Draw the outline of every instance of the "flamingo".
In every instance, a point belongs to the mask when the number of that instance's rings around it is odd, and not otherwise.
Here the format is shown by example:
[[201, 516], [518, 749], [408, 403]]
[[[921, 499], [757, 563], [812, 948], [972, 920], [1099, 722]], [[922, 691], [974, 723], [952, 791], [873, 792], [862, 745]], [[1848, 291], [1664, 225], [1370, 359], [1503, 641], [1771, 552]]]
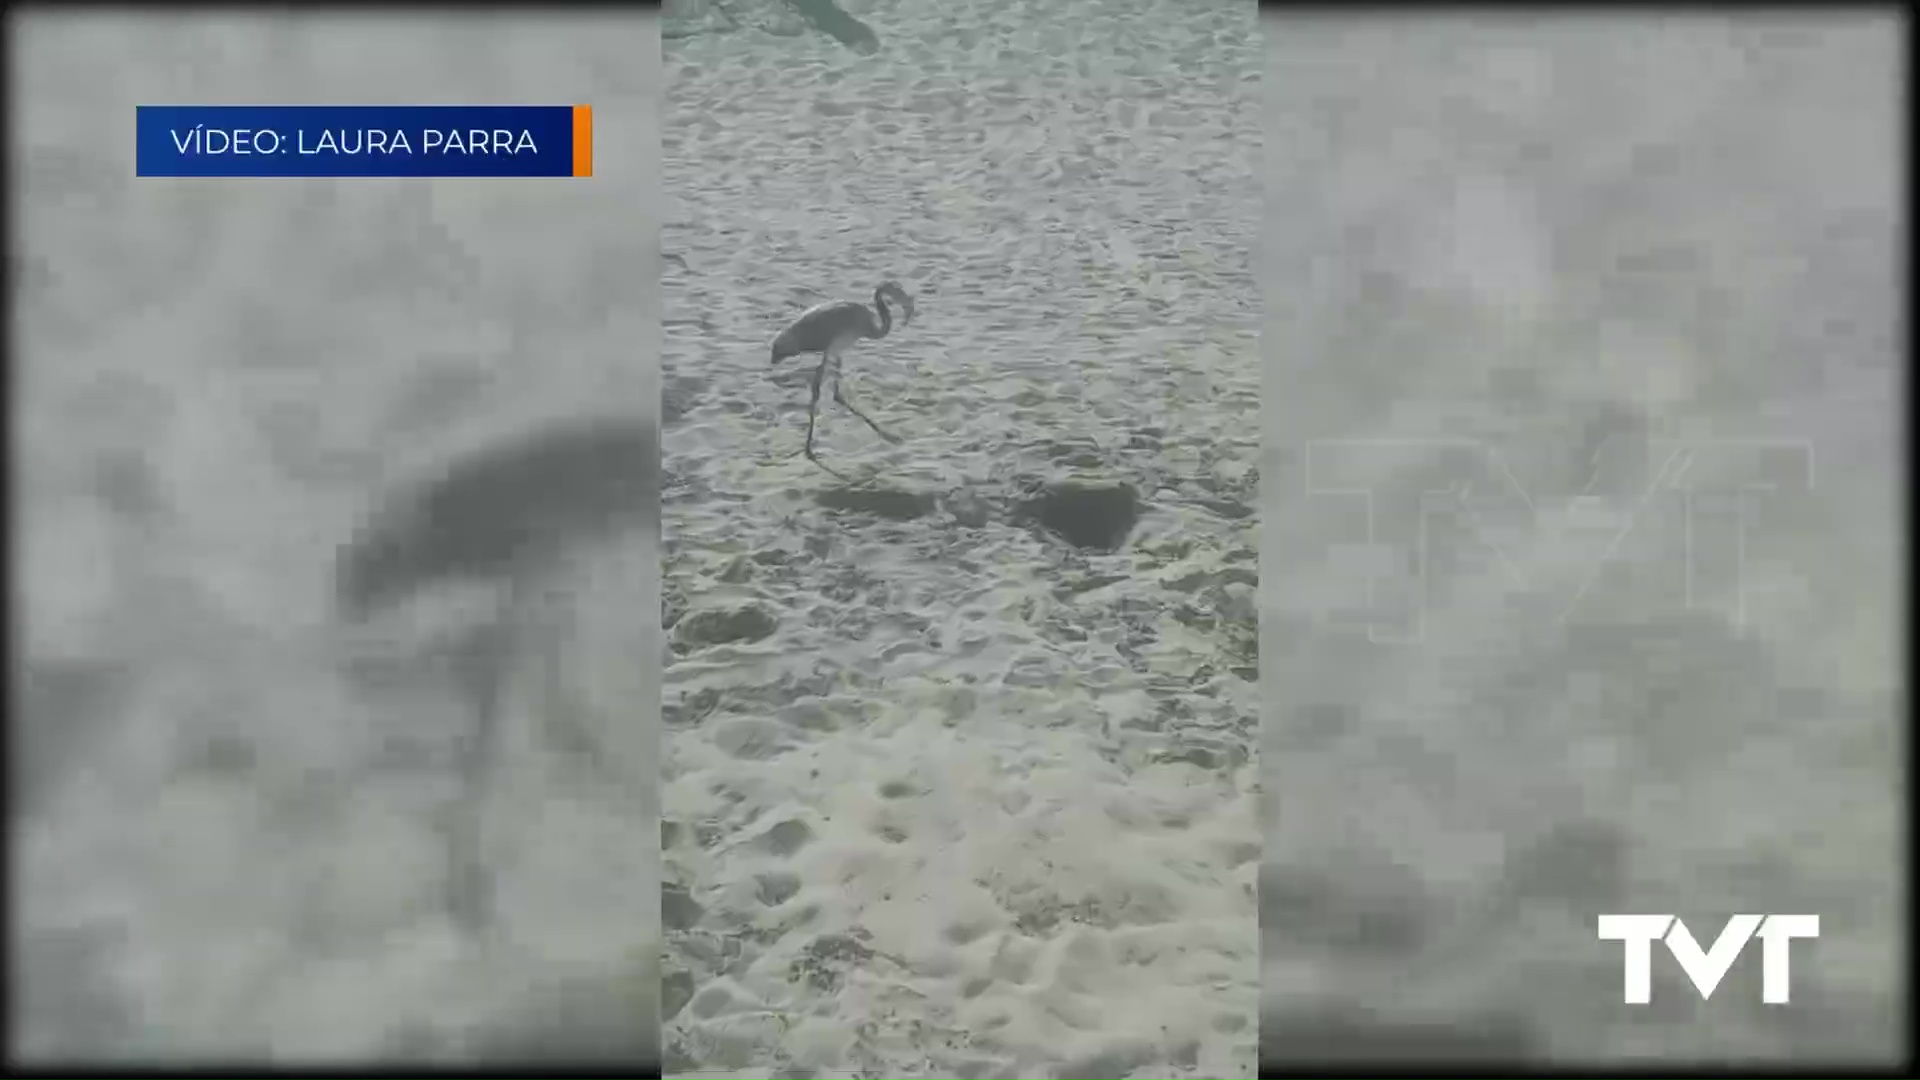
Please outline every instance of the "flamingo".
[[874, 289], [872, 309], [856, 301], [829, 302], [807, 309], [771, 341], [771, 362], [776, 365], [788, 357], [808, 353], [820, 353], [823, 357], [812, 378], [805, 456], [825, 468], [815, 453], [813, 441], [821, 388], [830, 368], [833, 378], [833, 398], [891, 444], [902, 440], [884, 429], [847, 399], [841, 384], [841, 356], [845, 349], [860, 338], [875, 339], [886, 337], [894, 325], [888, 299], [892, 299], [902, 310], [901, 326], [910, 323], [916, 308], [912, 297], [897, 283], [888, 279]]

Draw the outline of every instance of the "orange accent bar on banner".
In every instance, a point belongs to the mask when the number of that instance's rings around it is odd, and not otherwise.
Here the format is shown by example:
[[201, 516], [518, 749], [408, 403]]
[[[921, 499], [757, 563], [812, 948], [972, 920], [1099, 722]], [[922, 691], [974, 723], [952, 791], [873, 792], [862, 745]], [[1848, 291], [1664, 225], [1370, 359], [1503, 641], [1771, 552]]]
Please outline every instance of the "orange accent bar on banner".
[[573, 127], [573, 176], [577, 178], [590, 178], [593, 174], [593, 136], [592, 107], [587, 105], [576, 105], [572, 107]]

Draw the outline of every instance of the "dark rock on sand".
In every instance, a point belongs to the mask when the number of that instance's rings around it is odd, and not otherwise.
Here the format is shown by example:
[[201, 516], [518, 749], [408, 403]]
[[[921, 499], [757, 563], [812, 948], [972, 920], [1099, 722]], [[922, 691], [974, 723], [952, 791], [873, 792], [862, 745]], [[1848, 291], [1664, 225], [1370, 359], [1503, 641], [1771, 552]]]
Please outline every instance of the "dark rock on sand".
[[1016, 507], [1017, 516], [1036, 523], [1082, 549], [1114, 551], [1122, 545], [1139, 520], [1141, 508], [1137, 490], [1129, 483], [1070, 479], [1051, 482], [1043, 486], [1037, 495], [1021, 501]]

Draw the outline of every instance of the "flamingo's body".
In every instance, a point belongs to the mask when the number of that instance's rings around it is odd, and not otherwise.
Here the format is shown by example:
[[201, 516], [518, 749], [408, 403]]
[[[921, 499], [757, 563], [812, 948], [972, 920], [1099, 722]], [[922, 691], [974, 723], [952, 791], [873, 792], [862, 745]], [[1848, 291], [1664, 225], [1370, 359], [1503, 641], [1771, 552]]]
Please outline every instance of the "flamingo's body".
[[841, 388], [840, 368], [842, 352], [856, 340], [885, 338], [893, 326], [890, 298], [902, 308], [902, 325], [909, 324], [916, 309], [911, 295], [893, 281], [885, 281], [875, 288], [872, 308], [854, 301], [828, 302], [809, 308], [778, 334], [771, 343], [771, 359], [774, 364], [799, 354], [820, 353], [823, 357], [811, 380], [811, 395], [805, 453], [809, 459], [819, 463], [812, 444], [822, 383], [832, 369], [834, 400], [859, 417], [881, 437], [891, 442], [899, 441], [849, 401]]

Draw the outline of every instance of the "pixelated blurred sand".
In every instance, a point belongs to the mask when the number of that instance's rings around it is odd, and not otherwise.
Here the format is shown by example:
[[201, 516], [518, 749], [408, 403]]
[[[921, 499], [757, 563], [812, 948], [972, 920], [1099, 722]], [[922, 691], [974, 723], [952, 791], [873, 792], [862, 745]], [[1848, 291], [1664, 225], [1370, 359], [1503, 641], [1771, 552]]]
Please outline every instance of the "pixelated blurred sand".
[[[645, 16], [506, 22], [235, 15], [54, 14], [43, 9], [14, 19], [20, 263], [16, 516], [30, 744], [45, 754], [35, 812], [15, 819], [15, 1033], [21, 1055], [159, 1062], [478, 1057], [655, 1056], [658, 939], [654, 807], [583, 783], [551, 755], [524, 754], [506, 772], [491, 804], [503, 909], [498, 939], [481, 949], [446, 923], [437, 819], [451, 792], [447, 752], [470, 718], [421, 657], [391, 656], [412, 680], [374, 689], [343, 681], [331, 606], [333, 557], [382, 485], [464, 448], [587, 411], [651, 411], [656, 251], [651, 229], [657, 29]], [[384, 181], [150, 182], [132, 178], [131, 127], [136, 102], [193, 101], [592, 101], [606, 130], [591, 184]], [[624, 732], [645, 723], [657, 698], [652, 552], [640, 545], [585, 592], [572, 659], [587, 713]], [[431, 646], [403, 628], [360, 649]], [[538, 708], [519, 679], [516, 721]], [[630, 771], [650, 790], [652, 761]]]

